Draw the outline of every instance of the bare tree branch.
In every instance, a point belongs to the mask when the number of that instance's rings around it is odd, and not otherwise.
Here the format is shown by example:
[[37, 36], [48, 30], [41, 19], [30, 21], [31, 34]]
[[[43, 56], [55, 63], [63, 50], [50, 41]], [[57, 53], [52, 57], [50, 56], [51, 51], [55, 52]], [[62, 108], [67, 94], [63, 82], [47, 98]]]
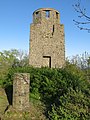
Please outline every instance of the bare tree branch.
[[81, 3], [80, 0], [78, 0], [78, 2], [74, 5], [73, 6], [75, 11], [79, 14], [78, 17], [79, 19], [80, 17], [81, 21], [76, 20], [72, 20], [74, 21], [76, 26], [81, 30], [88, 30], [86, 31], [90, 32], [90, 28], [89, 28], [86, 26], [84, 25], [90, 24], [90, 15], [89, 17], [86, 13], [86, 9], [81, 7]]
[[74, 20], [73, 20], [75, 23], [75, 25], [84, 24], [90, 24], [90, 22], [81, 22]]

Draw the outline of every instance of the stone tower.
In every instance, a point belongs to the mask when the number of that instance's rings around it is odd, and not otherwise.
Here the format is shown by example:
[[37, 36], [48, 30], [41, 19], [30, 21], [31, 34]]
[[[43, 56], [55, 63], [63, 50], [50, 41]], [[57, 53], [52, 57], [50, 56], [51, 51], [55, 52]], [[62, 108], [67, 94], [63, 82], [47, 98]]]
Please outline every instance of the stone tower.
[[45, 66], [43, 67], [47, 66], [51, 68], [61, 68], [65, 63], [65, 51], [64, 34], [64, 25], [62, 24], [60, 24], [60, 15], [58, 11], [54, 9], [48, 8], [42, 8], [35, 11], [34, 10], [33, 17], [33, 22], [30, 27], [30, 53], [29, 64], [35, 67], [40, 67]]

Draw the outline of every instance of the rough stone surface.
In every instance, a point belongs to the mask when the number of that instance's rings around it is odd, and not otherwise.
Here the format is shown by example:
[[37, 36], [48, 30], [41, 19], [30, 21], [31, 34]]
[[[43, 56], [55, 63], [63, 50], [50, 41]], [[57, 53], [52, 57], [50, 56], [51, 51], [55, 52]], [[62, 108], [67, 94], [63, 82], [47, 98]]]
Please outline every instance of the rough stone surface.
[[30, 81], [30, 77], [29, 73], [15, 73], [14, 77], [13, 86], [13, 108], [15, 108], [15, 109], [24, 111], [28, 110], [29, 106], [29, 89]]
[[47, 66], [53, 68], [59, 68], [63, 66], [64, 66], [65, 62], [65, 49], [64, 32], [64, 25], [62, 24], [60, 24], [60, 15], [58, 11], [54, 9], [48, 8], [37, 9], [33, 14], [33, 22], [30, 26], [30, 54], [29, 63], [31, 66], [38, 67]]

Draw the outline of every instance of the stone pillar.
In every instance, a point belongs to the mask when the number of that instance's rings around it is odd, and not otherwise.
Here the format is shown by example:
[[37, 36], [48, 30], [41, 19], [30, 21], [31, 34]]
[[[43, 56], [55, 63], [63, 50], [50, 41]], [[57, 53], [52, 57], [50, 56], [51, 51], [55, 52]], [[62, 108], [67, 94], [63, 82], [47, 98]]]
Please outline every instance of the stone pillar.
[[17, 109], [15, 110], [23, 111], [27, 111], [29, 108], [29, 93], [30, 79], [30, 74], [28, 73], [16, 73], [14, 74], [13, 87], [13, 108]]

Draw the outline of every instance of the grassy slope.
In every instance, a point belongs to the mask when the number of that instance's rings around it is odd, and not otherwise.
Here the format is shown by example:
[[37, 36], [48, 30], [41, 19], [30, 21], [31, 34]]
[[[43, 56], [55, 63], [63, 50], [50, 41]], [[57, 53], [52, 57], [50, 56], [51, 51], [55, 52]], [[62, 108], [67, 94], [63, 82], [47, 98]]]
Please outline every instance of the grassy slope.
[[0, 118], [3, 118], [0, 120], [46, 120], [46, 119], [43, 113], [44, 111], [42, 105], [40, 107], [40, 102], [38, 105], [36, 102], [36, 104], [32, 102], [30, 102], [30, 111], [28, 112], [18, 112], [13, 109], [11, 105], [9, 108], [5, 113], [4, 115], [4, 112], [5, 110], [8, 105], [8, 103], [6, 95], [4, 89], [0, 88]]
[[0, 88], [0, 117], [4, 112], [5, 110], [8, 105], [8, 103], [6, 95], [4, 89]]

